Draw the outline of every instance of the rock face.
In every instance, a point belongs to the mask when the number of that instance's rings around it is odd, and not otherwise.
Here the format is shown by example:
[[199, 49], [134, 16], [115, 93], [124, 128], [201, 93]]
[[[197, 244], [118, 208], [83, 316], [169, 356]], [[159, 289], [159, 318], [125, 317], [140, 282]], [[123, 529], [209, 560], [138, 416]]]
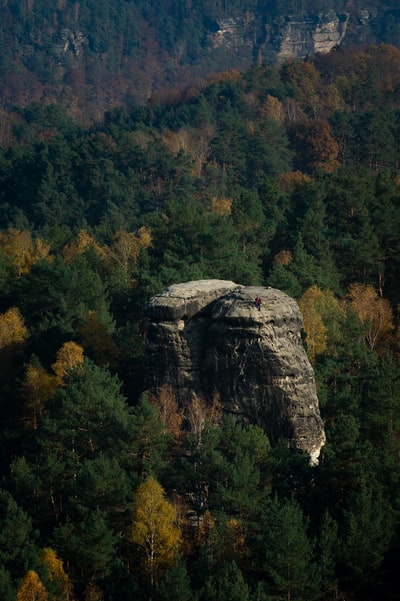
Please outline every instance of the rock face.
[[319, 53], [326, 53], [342, 43], [346, 35], [350, 14], [331, 11], [324, 13], [314, 13], [287, 15], [276, 19], [270, 24], [265, 23], [259, 14], [247, 11], [244, 15], [210, 21], [208, 37], [211, 49], [222, 48], [229, 52], [234, 52], [243, 60], [247, 59], [252, 60], [256, 56], [260, 59], [273, 64], [279, 63], [295, 58], [303, 58]]
[[260, 4], [252, 10], [239, 9], [222, 13], [204, 21], [205, 33], [210, 54], [217, 50], [217, 55], [224, 53], [232, 60], [232, 64], [242, 69], [255, 62], [275, 66], [294, 59], [300, 59], [317, 54], [326, 54], [336, 47], [369, 45], [381, 43], [392, 44], [399, 47], [400, 33], [400, 8], [391, 3], [370, 6], [356, 7], [348, 3], [348, 12], [335, 10], [304, 12], [299, 11], [294, 14], [282, 13], [271, 19], [272, 10]]
[[339, 46], [344, 38], [346, 33], [349, 17], [348, 13], [336, 13], [331, 11], [327, 13], [322, 13], [315, 15], [310, 14], [299, 16], [288, 16], [281, 22], [277, 26], [274, 44], [276, 48], [278, 62], [293, 58], [304, 58], [308, 55], [313, 55], [317, 53], [325, 54], [331, 51], [335, 46]]
[[[146, 388], [155, 395], [165, 383], [170, 385], [180, 405], [184, 406], [196, 395], [211, 400], [217, 393], [225, 411], [236, 415], [239, 420], [261, 426], [267, 434], [272, 444], [282, 438], [287, 439], [290, 446], [309, 453], [312, 463], [316, 462], [325, 440], [323, 424], [320, 415], [313, 371], [301, 341], [302, 318], [297, 303], [281, 291], [270, 288], [240, 286], [233, 282], [218, 280], [200, 280], [172, 286], [150, 300], [147, 313], [149, 319], [146, 343]], [[257, 310], [254, 300], [257, 295], [261, 297], [261, 309]]]

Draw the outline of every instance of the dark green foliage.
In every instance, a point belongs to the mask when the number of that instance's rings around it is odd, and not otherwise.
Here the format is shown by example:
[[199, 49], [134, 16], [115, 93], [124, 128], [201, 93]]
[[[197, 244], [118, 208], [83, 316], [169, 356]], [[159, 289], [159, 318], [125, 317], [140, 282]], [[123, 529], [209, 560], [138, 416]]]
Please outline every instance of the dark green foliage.
[[196, 593], [191, 589], [189, 575], [186, 567], [183, 561], [180, 558], [175, 565], [167, 570], [160, 580], [157, 593], [157, 598], [161, 601], [196, 601], [198, 597]]
[[157, 410], [151, 405], [146, 394], [142, 394], [139, 399], [138, 403], [134, 408], [132, 414], [133, 419], [132, 428], [132, 434], [134, 438], [135, 444], [132, 449], [133, 455], [132, 465], [141, 478], [145, 479], [150, 476], [157, 478], [165, 466], [164, 455], [168, 445], [169, 437], [164, 431], [163, 424], [159, 417]]
[[[268, 493], [268, 469], [270, 445], [263, 431], [255, 426], [243, 428], [228, 417], [219, 431], [219, 443], [217, 449], [204, 459], [205, 464], [211, 469], [218, 469], [220, 475], [216, 479], [211, 485], [210, 498], [210, 506], [225, 510], [228, 514], [247, 519], [255, 519], [261, 509], [265, 497]], [[211, 461], [216, 466], [213, 468]]]
[[270, 589], [270, 599], [296, 599], [305, 601], [315, 594], [319, 585], [316, 575], [313, 543], [307, 533], [307, 523], [303, 516], [301, 508], [296, 502], [286, 500], [281, 503], [275, 497], [271, 502], [265, 517], [266, 523], [264, 533], [265, 558], [263, 567], [269, 582], [266, 587]]
[[298, 221], [296, 225], [299, 233], [294, 251], [294, 260], [290, 268], [294, 273], [301, 284], [305, 284], [304, 278], [309, 278], [309, 283], [316, 285], [322, 289], [329, 289], [335, 292], [339, 291], [339, 281], [340, 277], [339, 270], [334, 260], [332, 247], [330, 243], [329, 232], [327, 221], [327, 208], [321, 193], [315, 185], [305, 185], [298, 187], [291, 201], [295, 203]]
[[145, 599], [145, 594], [141, 592], [138, 584], [133, 574], [129, 571], [129, 567], [119, 558], [111, 564], [109, 574], [102, 579], [102, 589], [106, 598], [110, 601], [119, 601], [122, 595], [125, 601], [140, 601]]
[[[46, 545], [55, 549], [81, 600], [88, 585], [97, 586], [107, 601], [149, 601], [128, 541], [131, 505], [137, 485], [150, 475], [159, 480], [176, 509], [183, 538], [180, 561], [164, 573], [151, 595], [154, 600], [313, 600], [394, 601], [397, 592], [389, 583], [398, 570], [400, 486], [398, 464], [400, 432], [399, 338], [400, 198], [398, 172], [400, 59], [397, 49], [377, 46], [360, 52], [343, 50], [274, 70], [258, 65], [245, 74], [225, 73], [204, 86], [112, 111], [89, 128], [81, 127], [56, 103], [38, 102], [7, 113], [5, 97], [0, 132], [0, 234], [12, 227], [29, 230], [33, 239], [50, 245], [50, 254], [19, 274], [5, 236], [0, 236], [0, 314], [18, 306], [28, 335], [1, 390], [0, 598], [11, 601], [28, 568], [43, 573], [38, 551]], [[222, 278], [242, 284], [270, 284], [298, 299], [312, 285], [339, 301], [333, 315], [324, 314], [326, 349], [314, 358], [319, 398], [327, 439], [318, 466], [310, 466], [307, 456], [288, 448], [286, 439], [272, 445], [258, 427], [228, 419], [205, 421], [201, 439], [194, 437], [185, 418], [180, 433], [169, 434], [143, 388], [143, 365], [146, 334], [145, 306], [150, 297], [170, 284], [198, 278]], [[36, 0], [31, 13], [29, 3], [7, 2], [0, 9], [0, 39], [4, 41], [0, 68], [8, 72], [7, 84], [12, 93], [15, 39], [27, 48], [34, 39], [41, 48], [52, 47], [47, 57], [21, 52], [16, 65], [25, 76], [34, 64], [36, 76], [76, 95], [85, 80], [94, 96], [104, 73], [94, 57], [98, 54], [125, 82], [139, 79], [128, 59], [141, 53], [143, 18], [162, 31], [157, 49], [175, 48], [177, 62], [197, 61], [208, 45], [194, 25], [204, 15], [211, 21], [246, 7], [244, 2], [133, 2], [58, 7]], [[66, 340], [84, 344], [83, 327], [94, 314], [103, 338], [92, 337], [84, 346], [86, 358], [45, 403], [35, 428], [27, 422], [23, 382], [28, 364], [40, 365], [50, 374], [58, 350]], [[351, 283], [371, 284], [393, 310], [393, 328], [377, 350], [365, 347], [365, 329], [346, 297]], [[91, 62], [57, 54], [49, 29], [57, 23], [74, 31], [82, 28]], [[139, 236], [143, 225], [148, 238], [121, 268], [112, 257], [117, 234]], [[293, 8], [294, 2], [261, 4], [268, 25], [276, 13]], [[84, 230], [97, 245], [66, 255]], [[296, 10], [315, 10], [314, 2], [296, 2]], [[308, 174], [292, 172], [294, 150], [297, 162]], [[327, 0], [318, 10], [344, 8]], [[104, 337], [112, 343], [113, 352], [103, 350]], [[302, 138], [289, 142], [289, 130]]]
[[50, 364], [54, 359], [56, 352], [64, 342], [77, 336], [78, 330], [85, 322], [90, 311], [96, 312], [98, 319], [111, 332], [113, 328], [112, 319], [108, 311], [109, 307], [108, 292], [102, 279], [92, 266], [89, 256], [78, 255], [68, 264], [59, 256], [53, 261], [44, 260], [37, 263], [27, 275], [14, 282], [10, 294], [10, 303], [19, 307], [29, 326], [31, 335], [29, 343], [30, 351], [38, 355], [45, 364]]
[[64, 388], [59, 389], [37, 433], [37, 445], [28, 461], [23, 458], [15, 459], [13, 467], [13, 477], [17, 491], [24, 497], [28, 494], [35, 496], [34, 518], [36, 526], [41, 525], [43, 537], [51, 533], [58, 551], [73, 564], [81, 577], [102, 576], [106, 574], [114, 557], [117, 540], [116, 534], [123, 526], [125, 512], [138, 478], [132, 472], [131, 454], [134, 447], [133, 417], [119, 391], [120, 385], [116, 378], [111, 376], [106, 369], [98, 367], [87, 360], [82, 367], [77, 367]]
[[16, 592], [12, 582], [12, 579], [8, 571], [4, 567], [3, 565], [0, 565], [0, 592], [1, 598], [5, 601], [14, 601], [15, 599]]
[[74, 520], [67, 520], [55, 528], [53, 535], [55, 545], [60, 554], [75, 567], [76, 572], [85, 583], [88, 579], [101, 578], [109, 574], [115, 555], [115, 549], [118, 541], [117, 536], [110, 528], [107, 522], [107, 515], [98, 509], [92, 510], [82, 510], [78, 516], [74, 516]]
[[247, 256], [259, 261], [266, 252], [266, 248], [269, 241], [267, 235], [266, 221], [262, 204], [258, 194], [254, 192], [242, 191], [233, 200], [231, 213], [234, 222], [235, 228], [239, 235], [239, 240], [243, 251]]
[[344, 514], [344, 522], [338, 561], [339, 567], [338, 571], [345, 583], [349, 578], [362, 595], [363, 594], [368, 597], [376, 586], [377, 590], [374, 594], [379, 594], [379, 580], [376, 575], [394, 539], [394, 518], [393, 508], [380, 496], [380, 491], [365, 483], [352, 495], [351, 506]]
[[8, 574], [13, 574], [20, 573], [27, 569], [33, 562], [37, 561], [37, 550], [34, 544], [34, 535], [30, 517], [18, 505], [12, 496], [8, 491], [1, 489], [0, 492], [0, 565], [3, 569], [0, 579], [0, 587], [4, 588], [5, 596], [9, 588], [10, 579]]
[[267, 118], [253, 133], [248, 146], [247, 155], [247, 167], [246, 171], [249, 175], [249, 179], [246, 183], [248, 187], [258, 187], [267, 176], [274, 176], [291, 171], [292, 161], [292, 152], [289, 147], [289, 142], [285, 128], [279, 124], [274, 119]]
[[241, 183], [241, 174], [246, 172], [246, 151], [249, 141], [249, 132], [237, 108], [230, 101], [223, 97], [224, 101], [224, 105], [221, 116], [218, 123], [218, 134], [213, 141], [213, 156], [222, 170], [226, 173], [228, 180], [232, 180], [236, 183]]
[[162, 288], [169, 284], [187, 280], [215, 278], [244, 282], [250, 284], [260, 281], [259, 257], [260, 251], [252, 252], [251, 247], [248, 251], [240, 243], [240, 237], [231, 218], [227, 215], [219, 215], [190, 198], [169, 203], [165, 216], [153, 221], [151, 228], [157, 241], [158, 250], [149, 250], [151, 263], [149, 267], [153, 273], [157, 271], [157, 279], [152, 288], [153, 292]]
[[300, 298], [303, 290], [296, 276], [290, 271], [283, 266], [278, 263], [274, 265], [267, 280], [268, 284], [272, 287], [280, 289], [286, 293], [290, 296], [296, 299]]
[[378, 276], [384, 270], [382, 258], [371, 212], [373, 200], [374, 182], [372, 176], [364, 170], [351, 173], [344, 172], [342, 178], [339, 173], [339, 180], [333, 177], [330, 184], [326, 201], [328, 225], [333, 242], [332, 247], [335, 259], [341, 259], [341, 266], [340, 270], [345, 276], [347, 282], [358, 281], [375, 284], [379, 281]]
[[322, 594], [322, 598], [328, 597], [333, 594], [336, 587], [336, 565], [338, 553], [337, 545], [338, 535], [338, 525], [331, 517], [328, 512], [325, 512], [322, 517], [316, 552], [317, 574], [316, 579]]
[[208, 579], [204, 590], [200, 596], [200, 600], [225, 601], [250, 601], [251, 597], [250, 588], [246, 583], [242, 573], [234, 561], [221, 565], [216, 573]]
[[243, 427], [230, 417], [226, 417], [221, 426], [207, 428], [203, 436], [201, 445], [192, 451], [192, 455], [184, 462], [182, 471], [183, 481], [174, 484], [182, 493], [186, 490], [195, 490], [197, 495], [196, 503], [198, 512], [202, 514], [206, 508], [212, 512], [222, 512], [246, 523], [256, 523], [262, 511], [264, 501], [269, 494], [269, 462], [270, 444], [263, 431], [255, 426]]

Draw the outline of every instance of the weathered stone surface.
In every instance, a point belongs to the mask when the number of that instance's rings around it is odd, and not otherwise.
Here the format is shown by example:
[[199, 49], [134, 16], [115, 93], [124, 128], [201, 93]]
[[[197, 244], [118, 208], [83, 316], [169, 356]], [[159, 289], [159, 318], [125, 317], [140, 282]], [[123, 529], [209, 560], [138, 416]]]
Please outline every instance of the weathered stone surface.
[[331, 11], [327, 13], [288, 16], [278, 24], [275, 30], [276, 35], [274, 44], [276, 48], [278, 62], [293, 58], [301, 58], [318, 53], [324, 54], [329, 52], [335, 47], [341, 44], [345, 36], [349, 19], [348, 13], [336, 13]]
[[149, 304], [147, 312], [150, 319], [154, 319], [158, 321], [167, 321], [182, 320], [190, 318], [196, 313], [216, 299], [235, 289], [240, 288], [236, 283], [230, 281], [211, 279], [213, 280], [198, 280], [171, 286], [159, 295], [155, 296]]
[[[308, 452], [315, 462], [325, 439], [323, 424], [320, 415], [313, 371], [301, 341], [302, 318], [297, 303], [281, 291], [272, 288], [239, 286], [233, 282], [217, 280], [202, 280], [172, 286], [151, 300], [148, 307], [149, 320], [146, 345], [146, 387], [155, 395], [165, 383], [171, 386], [182, 407], [196, 395], [211, 399], [217, 392], [226, 412], [234, 413], [239, 420], [260, 425], [267, 433], [272, 443], [281, 438], [286, 438], [291, 446]], [[254, 299], [258, 294], [262, 301], [260, 312], [256, 307]]]
[[349, 14], [332, 11], [290, 15], [283, 15], [270, 23], [263, 22], [261, 15], [256, 12], [248, 11], [244, 14], [238, 14], [214, 21], [210, 21], [208, 37], [211, 49], [221, 48], [228, 52], [234, 52], [243, 59], [252, 59], [257, 55], [259, 60], [274, 64], [295, 58], [302, 58], [316, 54], [329, 52], [335, 47], [341, 45], [346, 36], [349, 22]]

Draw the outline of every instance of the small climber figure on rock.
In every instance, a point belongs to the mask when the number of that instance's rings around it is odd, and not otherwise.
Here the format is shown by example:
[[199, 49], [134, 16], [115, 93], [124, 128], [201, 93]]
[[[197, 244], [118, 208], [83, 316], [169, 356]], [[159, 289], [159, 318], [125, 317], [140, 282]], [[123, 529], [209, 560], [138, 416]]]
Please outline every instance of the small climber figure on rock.
[[255, 299], [255, 305], [260, 312], [261, 306], [261, 299], [258, 295]]

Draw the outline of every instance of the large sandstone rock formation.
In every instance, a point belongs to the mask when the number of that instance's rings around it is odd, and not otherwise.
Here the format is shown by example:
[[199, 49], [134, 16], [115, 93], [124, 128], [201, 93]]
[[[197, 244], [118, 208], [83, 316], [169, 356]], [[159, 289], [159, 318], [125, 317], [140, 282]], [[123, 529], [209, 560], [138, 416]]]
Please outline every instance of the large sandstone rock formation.
[[[146, 344], [146, 387], [154, 395], [166, 384], [170, 385], [182, 407], [196, 395], [211, 400], [217, 393], [225, 411], [235, 414], [238, 419], [262, 426], [273, 444], [281, 438], [287, 439], [290, 446], [307, 452], [315, 463], [325, 440], [324, 429], [320, 415], [313, 371], [301, 341], [302, 318], [297, 303], [281, 291], [270, 288], [241, 286], [229, 281], [215, 280], [200, 280], [172, 286], [150, 300], [147, 313], [149, 320]], [[262, 299], [261, 310], [256, 309], [254, 300], [258, 294]]]
[[276, 36], [274, 43], [277, 53], [277, 58], [278, 62], [282, 62], [288, 59], [297, 58], [304, 58], [309, 55], [313, 55], [317, 53], [324, 54], [329, 52], [335, 47], [340, 45], [345, 36], [347, 28], [349, 17], [348, 13], [337, 13], [331, 11], [326, 13], [288, 16], [277, 24]]
[[319, 53], [323, 54], [330, 52], [333, 48], [341, 45], [346, 35], [349, 21], [349, 14], [332, 11], [290, 15], [283, 15], [268, 24], [263, 21], [262, 13], [246, 11], [243, 15], [233, 15], [226, 18], [219, 18], [215, 21], [209, 21], [210, 30], [208, 34], [210, 49], [223, 48], [229, 52], [233, 52], [243, 60], [253, 61], [256, 54], [259, 60], [274, 64], [295, 58], [304, 58]]

